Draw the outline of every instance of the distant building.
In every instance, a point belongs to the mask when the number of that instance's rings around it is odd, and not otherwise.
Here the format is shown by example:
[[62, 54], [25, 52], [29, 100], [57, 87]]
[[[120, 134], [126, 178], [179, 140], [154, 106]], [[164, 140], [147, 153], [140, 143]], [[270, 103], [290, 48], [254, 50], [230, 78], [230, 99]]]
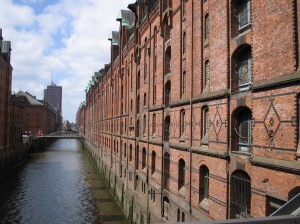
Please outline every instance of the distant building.
[[18, 102], [22, 102], [24, 106], [24, 116], [23, 114], [24, 120], [24, 133], [30, 135], [35, 135], [41, 131], [41, 132], [45, 134], [53, 132], [56, 130], [57, 122], [57, 114], [58, 114], [57, 110], [53, 108], [50, 104], [46, 103], [47, 102], [37, 100], [36, 97], [33, 96], [27, 92], [19, 91], [15, 96], [19, 99]]
[[52, 80], [51, 83], [48, 87], [47, 85], [47, 89], [44, 90], [44, 100], [49, 103], [52, 107], [58, 111], [59, 111], [60, 114], [62, 114], [62, 88], [61, 86], [57, 86]]

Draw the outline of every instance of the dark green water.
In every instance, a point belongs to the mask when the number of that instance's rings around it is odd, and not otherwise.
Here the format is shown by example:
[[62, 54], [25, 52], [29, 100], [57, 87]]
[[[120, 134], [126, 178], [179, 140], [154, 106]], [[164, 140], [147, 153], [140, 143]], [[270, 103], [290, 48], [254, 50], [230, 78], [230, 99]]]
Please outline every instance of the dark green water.
[[122, 212], [110, 194], [99, 174], [86, 154], [82, 151], [80, 141], [69, 139], [55, 140], [47, 149], [45, 152], [38, 153], [31, 155], [29, 160], [23, 168], [15, 172], [9, 177], [0, 180], [0, 223], [31, 223], [35, 224], [60, 223], [127, 223], [125, 218]]

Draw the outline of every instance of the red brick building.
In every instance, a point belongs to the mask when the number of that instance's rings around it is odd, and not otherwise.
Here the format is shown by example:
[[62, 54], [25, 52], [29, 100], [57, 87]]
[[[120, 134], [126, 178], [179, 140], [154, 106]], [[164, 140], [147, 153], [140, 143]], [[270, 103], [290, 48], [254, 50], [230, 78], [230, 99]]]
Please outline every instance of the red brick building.
[[44, 134], [55, 132], [56, 128], [57, 121], [57, 117], [59, 114], [59, 112], [48, 104], [41, 100], [37, 100], [36, 97], [27, 92], [19, 91], [16, 95], [20, 103], [21, 101], [24, 107], [23, 112], [23, 116], [24, 128], [23, 133], [34, 136], [38, 134], [39, 130]]
[[[12, 73], [13, 68], [10, 63], [11, 51], [11, 45], [10, 41], [4, 41], [2, 35], [2, 31], [0, 28], [0, 161], [3, 161], [5, 156], [10, 153], [10, 108]], [[6, 164], [2, 162], [0, 165], [0, 175]]]
[[267, 216], [300, 191], [299, 107], [300, 103], [299, 42], [300, 2], [295, 0], [260, 1], [256, 0], [202, 0], [144, 0], [128, 5], [129, 10], [121, 10], [117, 18], [120, 23], [119, 31], [111, 34], [111, 63], [93, 76], [86, 91], [86, 101], [79, 109], [77, 115], [77, 125], [79, 132], [85, 136], [86, 144], [91, 151], [130, 220], [150, 222], [207, 220]]

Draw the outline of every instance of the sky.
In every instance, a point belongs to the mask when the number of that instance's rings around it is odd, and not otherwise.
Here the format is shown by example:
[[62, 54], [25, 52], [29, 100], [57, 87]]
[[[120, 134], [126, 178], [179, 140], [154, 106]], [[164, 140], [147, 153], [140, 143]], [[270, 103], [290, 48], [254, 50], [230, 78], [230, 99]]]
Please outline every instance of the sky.
[[52, 81], [63, 88], [63, 100], [62, 104], [63, 110], [63, 119], [72, 122], [76, 122], [76, 113], [81, 102], [85, 100], [85, 89], [91, 76], [97, 71], [103, 68], [105, 64], [110, 63], [110, 44], [108, 38], [111, 31], [118, 31], [119, 27], [119, 23], [116, 19], [121, 9], [127, 9], [128, 4], [135, 2], [135, 0], [0, 0], [0, 27], [2, 30], [3, 39], [11, 41], [12, 46], [11, 61], [13, 68], [12, 91], [16, 93], [21, 90], [26, 91], [40, 99], [44, 99], [44, 90]]

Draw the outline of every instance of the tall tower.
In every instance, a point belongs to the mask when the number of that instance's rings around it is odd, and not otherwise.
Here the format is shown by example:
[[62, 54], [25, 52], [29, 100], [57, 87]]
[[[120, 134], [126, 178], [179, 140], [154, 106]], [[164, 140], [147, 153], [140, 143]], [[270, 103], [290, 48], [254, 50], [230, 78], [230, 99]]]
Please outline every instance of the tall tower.
[[47, 89], [44, 90], [44, 100], [47, 102], [61, 114], [62, 114], [62, 88], [61, 86], [57, 86], [52, 80], [51, 83], [48, 87], [47, 85]]

